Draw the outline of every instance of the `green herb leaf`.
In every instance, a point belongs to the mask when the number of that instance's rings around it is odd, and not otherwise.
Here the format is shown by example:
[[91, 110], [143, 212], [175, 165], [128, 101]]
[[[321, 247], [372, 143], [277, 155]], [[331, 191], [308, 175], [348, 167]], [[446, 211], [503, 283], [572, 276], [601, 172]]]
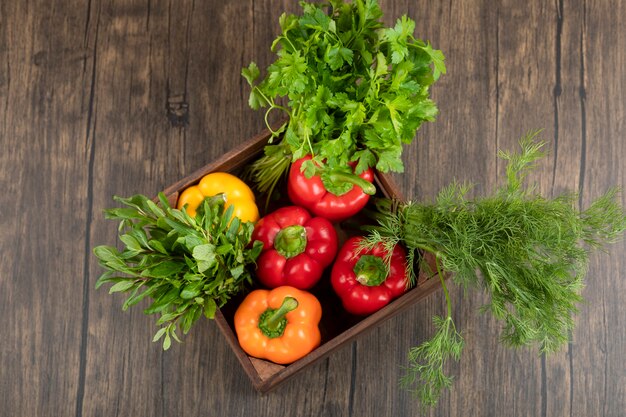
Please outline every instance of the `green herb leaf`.
[[401, 157], [400, 158], [401, 150], [398, 146], [384, 151], [378, 154], [378, 162], [376, 166], [377, 170], [384, 173], [392, 171], [393, 172], [404, 172], [404, 166]]
[[162, 347], [163, 347], [163, 350], [166, 351], [171, 347], [171, 340], [170, 333], [168, 332], [166, 332]]
[[138, 303], [145, 298], [153, 293], [160, 287], [154, 286], [138, 294], [138, 290], [141, 289], [141, 286], [137, 286], [136, 290], [127, 299], [124, 303], [122, 309], [125, 311], [130, 307]]
[[117, 292], [123, 292], [128, 290], [134, 286], [135, 282], [131, 280], [126, 280], [128, 281], [122, 281], [117, 283], [110, 288], [109, 291], [110, 294]]
[[153, 249], [163, 254], [168, 255], [168, 252], [162, 242], [157, 240], [152, 239], [148, 241], [148, 246]]
[[392, 63], [397, 64], [401, 63], [409, 53], [407, 43], [412, 36], [415, 28], [415, 23], [405, 15], [400, 19], [398, 19], [394, 28], [389, 28], [384, 31], [384, 37], [387, 42], [389, 42], [389, 46], [392, 52]]
[[177, 287], [173, 286], [165, 293], [160, 295], [160, 297], [156, 298], [154, 302], [146, 309], [144, 311], [145, 314], [152, 314], [163, 311], [170, 306], [170, 304], [178, 299], [180, 295], [180, 291]]
[[242, 76], [246, 79], [248, 83], [252, 86], [254, 85], [254, 81], [260, 76], [260, 71], [256, 63], [252, 62], [251, 62], [247, 68], [242, 69]]
[[166, 278], [175, 276], [184, 269], [184, 265], [177, 261], [174, 260], [170, 261], [164, 261], [156, 264], [152, 266], [147, 267], [141, 272], [141, 276], [145, 277], [158, 278]]
[[95, 247], [93, 251], [96, 256], [102, 263], [114, 262], [119, 260], [119, 253], [116, 248], [109, 246], [105, 246], [104, 245]]
[[106, 210], [105, 215], [109, 218], [120, 221], [120, 241], [126, 246], [122, 252], [111, 246], [97, 246], [92, 250], [105, 270], [96, 283], [96, 289], [106, 283], [113, 283], [110, 292], [130, 292], [121, 309], [125, 310], [149, 297], [153, 301], [144, 310], [144, 314], [160, 314], [157, 324], [161, 326], [153, 341], [163, 339], [163, 349], [169, 349], [172, 339], [179, 341], [175, 330], [178, 322], [185, 335], [203, 313], [210, 318], [214, 317], [218, 305], [222, 305], [233, 295], [243, 290], [250, 281], [251, 272], [260, 253], [258, 242], [249, 247], [253, 227], [251, 223], [241, 223], [239, 219], [232, 216], [233, 209], [224, 210], [224, 198], [209, 198], [204, 201], [195, 218], [191, 218], [186, 212], [171, 208], [165, 195], [160, 194], [157, 203], [140, 194], [129, 198], [113, 197], [128, 207]]
[[194, 258], [198, 264], [198, 272], [202, 273], [215, 265], [216, 261], [215, 246], [211, 244], [202, 244], [204, 245], [199, 245], [194, 248], [192, 253]]
[[125, 235], [118, 236], [122, 242], [125, 243], [127, 248], [136, 251], [141, 251], [142, 247], [140, 243], [138, 242], [136, 238], [135, 238], [129, 234], [125, 234]]
[[161, 339], [165, 334], [167, 330], [167, 328], [165, 327], [160, 329], [159, 329], [154, 336], [152, 341], [155, 342]]
[[429, 42], [425, 47], [423, 47], [424, 51], [428, 54], [431, 59], [433, 63], [435, 68], [433, 74], [434, 80], [438, 80], [441, 74], [446, 74], [446, 68], [444, 62], [445, 58], [443, 53], [439, 50], [434, 50]]
[[201, 294], [201, 291], [205, 283], [201, 281], [196, 281], [198, 282], [193, 282], [186, 285], [180, 293], [180, 297], [185, 300], [189, 300], [194, 298]]
[[205, 304], [204, 307], [204, 314], [207, 318], [212, 319], [214, 318], [217, 309], [217, 305], [215, 301], [212, 299], [208, 299]]
[[368, 169], [368, 168], [376, 166], [376, 157], [372, 151], [368, 149], [364, 149], [355, 153], [354, 161], [355, 160], [359, 161], [358, 162], [355, 168], [354, 173], [357, 175], [359, 175]]

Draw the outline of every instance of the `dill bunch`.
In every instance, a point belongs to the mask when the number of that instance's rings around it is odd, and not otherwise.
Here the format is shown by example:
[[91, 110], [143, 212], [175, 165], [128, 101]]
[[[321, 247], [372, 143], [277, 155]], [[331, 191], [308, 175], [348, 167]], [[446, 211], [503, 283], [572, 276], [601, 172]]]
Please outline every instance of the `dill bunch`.
[[[531, 132], [520, 140], [521, 152], [512, 154], [500, 152], [499, 157], [508, 161], [506, 173], [507, 181], [489, 196], [468, 200], [469, 185], [454, 183], [443, 189], [432, 204], [400, 203], [380, 199], [374, 216], [380, 224], [370, 228], [367, 244], [372, 245], [379, 242], [389, 246], [401, 243], [407, 248], [410, 256], [417, 259], [423, 251], [432, 252], [437, 257], [437, 267], [451, 274], [453, 284], [486, 292], [491, 300], [480, 309], [492, 314], [503, 323], [501, 341], [511, 346], [537, 345], [542, 352], [554, 352], [567, 342], [577, 312], [591, 251], [618, 240], [626, 229], [626, 214], [616, 200], [618, 189], [611, 189], [583, 211], [578, 210], [578, 197], [574, 192], [547, 199], [536, 192], [536, 187], [524, 184], [527, 174], [544, 154], [542, 150], [545, 143], [536, 139], [538, 132]], [[424, 405], [431, 406], [436, 403], [443, 389], [451, 385], [452, 379], [444, 374], [444, 363], [448, 358], [459, 359], [464, 342], [452, 321], [452, 308], [446, 285], [440, 273], [448, 308], [446, 317], [435, 317], [436, 332], [434, 338], [410, 350], [407, 372], [401, 383], [415, 393]]]

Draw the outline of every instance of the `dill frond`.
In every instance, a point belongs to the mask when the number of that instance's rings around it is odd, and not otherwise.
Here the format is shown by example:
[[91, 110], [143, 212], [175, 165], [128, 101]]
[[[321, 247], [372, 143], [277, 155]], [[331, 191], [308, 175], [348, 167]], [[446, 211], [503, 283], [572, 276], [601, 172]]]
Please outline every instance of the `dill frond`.
[[[444, 271], [452, 274], [452, 282], [465, 288], [485, 291], [490, 297], [489, 303], [480, 309], [484, 312], [490, 312], [503, 323], [501, 340], [509, 346], [535, 345], [543, 352], [554, 352], [567, 342], [577, 312], [591, 251], [602, 248], [621, 238], [626, 227], [626, 215], [617, 200], [618, 190], [612, 189], [592, 203], [588, 209], [579, 211], [577, 194], [568, 193], [549, 199], [537, 194], [536, 187], [525, 183], [526, 176], [543, 155], [544, 142], [537, 140], [538, 130], [520, 139], [520, 153], [499, 152], [499, 156], [508, 161], [505, 183], [488, 196], [467, 199], [471, 185], [454, 183], [442, 190], [432, 204], [408, 203], [395, 206], [391, 203], [379, 203], [376, 218], [380, 226], [370, 227], [369, 245], [378, 242], [401, 242], [415, 258], [423, 251], [433, 252]], [[436, 320], [437, 331], [434, 337], [411, 351], [407, 376], [403, 381], [403, 386], [413, 386], [418, 397], [427, 405], [435, 404], [442, 389], [448, 387], [450, 380], [443, 375], [443, 363], [449, 358], [458, 358], [462, 339], [453, 326], [448, 295], [445, 290], [448, 307], [447, 318]]]

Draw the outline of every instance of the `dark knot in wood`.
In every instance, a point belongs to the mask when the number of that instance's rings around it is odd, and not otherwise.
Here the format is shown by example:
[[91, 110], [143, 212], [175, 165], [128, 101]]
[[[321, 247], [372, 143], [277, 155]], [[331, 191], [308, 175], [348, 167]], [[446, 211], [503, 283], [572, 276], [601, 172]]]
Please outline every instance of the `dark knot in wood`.
[[181, 94], [179, 95], [169, 96], [167, 100], [167, 116], [170, 123], [172, 127], [186, 127], [189, 122], [189, 106], [185, 99], [185, 95]]

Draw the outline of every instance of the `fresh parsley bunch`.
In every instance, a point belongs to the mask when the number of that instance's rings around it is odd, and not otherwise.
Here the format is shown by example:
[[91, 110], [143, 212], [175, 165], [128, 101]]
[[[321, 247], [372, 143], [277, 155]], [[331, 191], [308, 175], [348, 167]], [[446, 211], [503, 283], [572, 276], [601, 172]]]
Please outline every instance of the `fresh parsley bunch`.
[[[401, 157], [403, 144], [410, 144], [423, 121], [433, 121], [439, 110], [429, 96], [429, 88], [446, 70], [442, 52], [432, 48], [430, 44], [414, 37], [415, 22], [403, 15], [392, 28], [386, 28], [381, 21], [382, 12], [376, 0], [359, 0], [349, 3], [339, 0], [332, 0], [326, 5], [302, 2], [303, 16], [283, 14], [279, 20], [282, 32], [271, 45], [278, 57], [267, 69], [267, 76], [259, 82], [260, 70], [254, 62], [241, 71], [252, 88], [248, 104], [254, 109], [267, 108], [266, 117], [272, 110], [279, 109], [289, 116], [288, 122], [274, 132], [275, 136], [283, 134], [281, 144], [267, 146], [265, 154], [252, 168], [253, 178], [262, 192], [270, 191], [293, 161], [311, 153], [314, 158], [304, 166], [306, 176], [322, 172], [347, 170], [350, 162], [356, 163], [356, 175], [373, 166], [381, 172], [404, 172]], [[351, 185], [324, 182], [328, 190], [340, 195], [350, 189]]]
[[104, 210], [107, 219], [119, 220], [120, 239], [125, 246], [122, 252], [111, 246], [99, 246], [93, 249], [101, 266], [106, 270], [97, 281], [96, 289], [106, 283], [113, 283], [109, 293], [122, 292], [131, 293], [123, 305], [123, 310], [138, 303], [145, 298], [152, 298], [152, 303], [144, 310], [144, 314], [160, 314], [157, 325], [162, 326], [157, 332], [153, 341], [163, 338], [163, 347], [166, 351], [171, 345], [171, 337], [180, 342], [175, 330], [178, 323], [185, 335], [203, 314], [208, 318], [213, 318], [217, 307], [221, 307], [234, 295], [242, 291], [247, 284], [251, 284], [254, 263], [261, 251], [263, 245], [257, 241], [249, 247], [254, 226], [251, 222], [240, 222], [239, 218], [233, 216], [233, 206], [224, 209], [225, 201], [222, 194], [203, 200], [194, 219], [184, 210], [172, 209], [164, 195], [160, 192], [158, 205], [144, 195], [136, 195], [129, 198], [113, 197], [127, 207]]

